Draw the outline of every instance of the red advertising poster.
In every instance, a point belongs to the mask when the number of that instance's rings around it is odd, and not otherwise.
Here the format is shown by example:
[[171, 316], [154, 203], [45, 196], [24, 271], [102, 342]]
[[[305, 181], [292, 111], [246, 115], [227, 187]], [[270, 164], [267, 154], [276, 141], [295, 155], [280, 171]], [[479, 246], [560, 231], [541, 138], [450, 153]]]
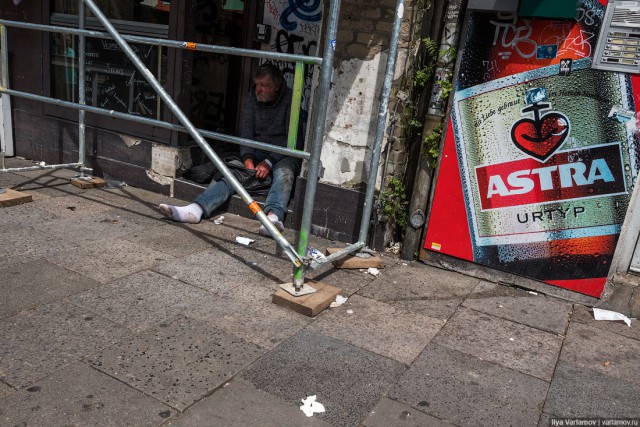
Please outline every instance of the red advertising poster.
[[522, 19], [514, 15], [478, 13], [468, 13], [451, 111], [424, 246], [426, 250], [439, 252], [597, 297], [601, 295], [638, 171], [639, 149], [636, 110], [640, 89], [638, 76], [591, 69], [591, 63], [605, 8], [598, 0], [584, 0], [579, 3], [575, 20]]

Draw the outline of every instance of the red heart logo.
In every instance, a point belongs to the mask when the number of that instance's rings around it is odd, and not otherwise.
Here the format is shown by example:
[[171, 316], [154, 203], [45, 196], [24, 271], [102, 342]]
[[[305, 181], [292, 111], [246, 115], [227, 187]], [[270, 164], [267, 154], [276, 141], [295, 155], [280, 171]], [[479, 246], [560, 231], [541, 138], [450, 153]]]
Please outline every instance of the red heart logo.
[[562, 144], [568, 135], [569, 131], [569, 122], [566, 116], [557, 112], [552, 112], [541, 116], [538, 121], [527, 118], [519, 120], [512, 126], [511, 133], [511, 137], [514, 144], [523, 152], [543, 162], [551, 156]]

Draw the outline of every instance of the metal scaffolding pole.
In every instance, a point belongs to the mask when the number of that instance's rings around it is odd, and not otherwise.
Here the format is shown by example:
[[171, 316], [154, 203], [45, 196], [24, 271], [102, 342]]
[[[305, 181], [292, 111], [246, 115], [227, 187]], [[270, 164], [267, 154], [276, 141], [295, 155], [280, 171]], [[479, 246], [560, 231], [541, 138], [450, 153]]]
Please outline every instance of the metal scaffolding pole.
[[396, 15], [394, 21], [386, 67], [384, 82], [380, 97], [380, 101], [376, 131], [373, 147], [373, 154], [371, 160], [361, 222], [360, 227], [359, 242], [366, 244], [373, 204], [373, 199], [379, 163], [381, 155], [381, 150], [382, 142], [385, 130], [388, 112], [388, 104], [395, 71], [395, 64], [397, 57], [397, 51], [400, 29], [404, 13], [405, 0], [398, 0], [396, 7]]
[[[319, 173], [320, 161], [328, 104], [328, 100], [331, 82], [336, 36], [341, 0], [332, 0], [330, 6], [330, 11], [326, 37], [324, 43], [323, 65], [321, 69], [317, 106], [316, 120], [311, 139], [312, 144], [309, 163], [306, 189], [299, 235], [298, 250], [298, 255], [304, 258], [307, 254], [316, 189]], [[298, 266], [294, 271], [293, 286], [296, 292], [300, 291], [304, 283], [304, 270]]]
[[[85, 59], [86, 47], [86, 39], [84, 35], [79, 35], [78, 46], [78, 95], [78, 103], [85, 106], [86, 102], [85, 83], [86, 77], [86, 63]], [[78, 113], [78, 145], [79, 157], [78, 162], [84, 166], [86, 162], [86, 150], [85, 146], [86, 136], [85, 111], [80, 109]], [[84, 0], [78, 0], [79, 29], [84, 30], [85, 28], [85, 23], [86, 17]], [[84, 177], [84, 169], [81, 169], [81, 178]]]

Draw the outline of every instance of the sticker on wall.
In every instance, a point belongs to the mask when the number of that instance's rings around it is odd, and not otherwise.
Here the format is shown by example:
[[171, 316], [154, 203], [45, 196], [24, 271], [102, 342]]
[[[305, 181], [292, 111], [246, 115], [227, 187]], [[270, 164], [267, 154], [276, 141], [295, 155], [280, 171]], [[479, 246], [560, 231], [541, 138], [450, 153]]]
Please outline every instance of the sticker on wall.
[[554, 44], [549, 44], [551, 45], [541, 45], [537, 47], [537, 53], [536, 58], [539, 59], [551, 59], [556, 58], [558, 49], [558, 46]]
[[573, 59], [568, 58], [564, 58], [560, 60], [559, 71], [559, 75], [563, 76], [567, 76], [571, 74], [572, 60]]

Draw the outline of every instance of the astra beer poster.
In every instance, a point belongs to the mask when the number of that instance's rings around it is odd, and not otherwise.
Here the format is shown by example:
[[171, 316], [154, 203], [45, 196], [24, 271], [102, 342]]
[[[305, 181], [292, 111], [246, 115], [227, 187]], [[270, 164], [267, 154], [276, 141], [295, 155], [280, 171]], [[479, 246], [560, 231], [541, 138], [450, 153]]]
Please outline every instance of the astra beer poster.
[[[524, 19], [512, 14], [471, 13], [467, 15], [466, 30], [462, 43], [453, 101], [424, 244], [424, 248], [539, 280], [599, 298], [602, 292], [638, 171], [638, 130], [636, 110], [639, 103], [640, 83], [638, 76], [591, 69], [592, 57], [605, 9], [601, 1], [583, 0], [578, 3], [575, 20]], [[638, 39], [638, 53], [621, 52], [621, 57], [640, 58], [640, 43]]]

